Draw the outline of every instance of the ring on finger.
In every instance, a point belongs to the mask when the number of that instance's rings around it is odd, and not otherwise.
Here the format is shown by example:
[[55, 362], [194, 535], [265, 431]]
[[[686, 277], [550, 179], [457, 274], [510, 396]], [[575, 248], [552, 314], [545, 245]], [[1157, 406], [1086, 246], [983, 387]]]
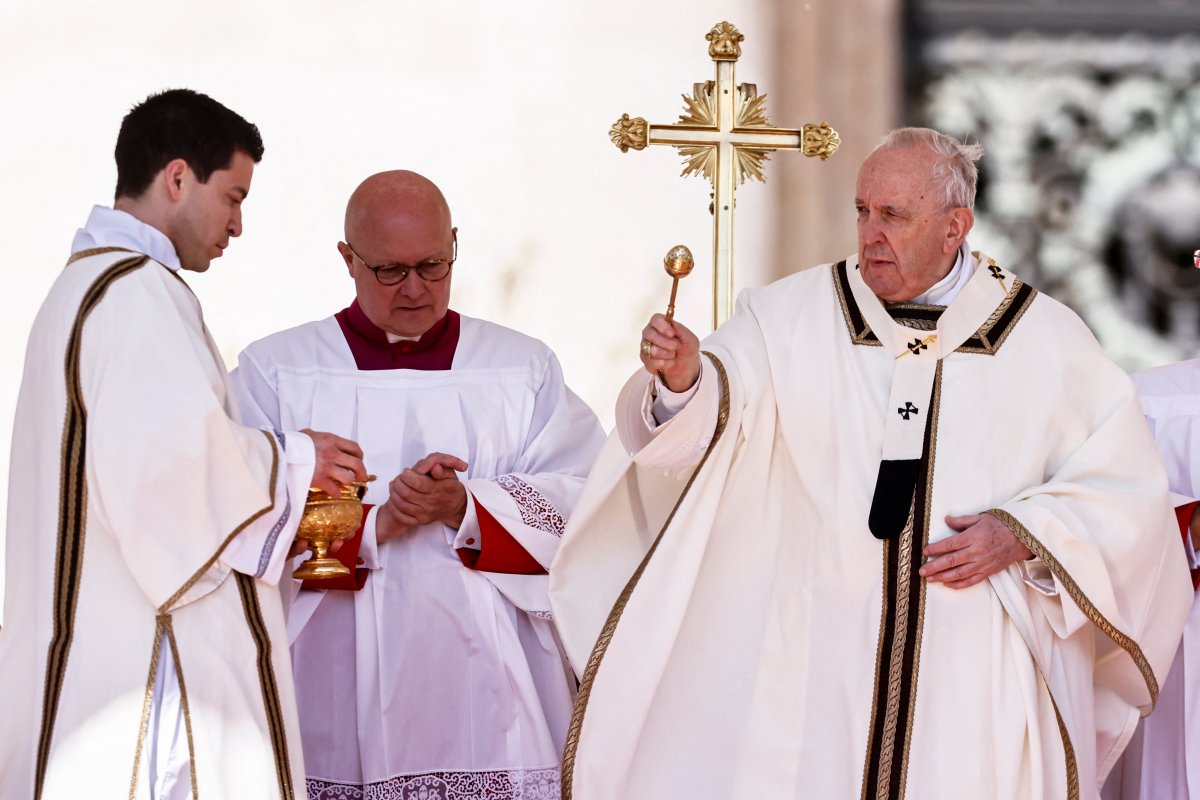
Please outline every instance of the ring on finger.
[[642, 355], [646, 356], [650, 356], [652, 352], [654, 346], [649, 340], [643, 339], [641, 343], [640, 351]]

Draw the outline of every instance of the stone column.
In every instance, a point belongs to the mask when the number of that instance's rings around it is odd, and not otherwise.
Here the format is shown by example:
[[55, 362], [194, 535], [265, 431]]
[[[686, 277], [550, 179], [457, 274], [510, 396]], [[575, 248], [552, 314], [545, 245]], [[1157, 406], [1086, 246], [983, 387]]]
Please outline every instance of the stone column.
[[774, 215], [772, 259], [762, 276], [769, 281], [811, 266], [839, 259], [855, 250], [854, 185], [859, 165], [885, 133], [901, 124], [902, 106], [901, 52], [903, 17], [901, 0], [860, 0], [852, 5], [828, 0], [791, 0], [773, 5], [775, 68], [766, 89], [771, 122], [792, 127], [826, 120], [841, 135], [841, 150], [825, 162], [790, 154], [772, 157], [767, 173], [767, 185], [774, 194], [771, 210]]

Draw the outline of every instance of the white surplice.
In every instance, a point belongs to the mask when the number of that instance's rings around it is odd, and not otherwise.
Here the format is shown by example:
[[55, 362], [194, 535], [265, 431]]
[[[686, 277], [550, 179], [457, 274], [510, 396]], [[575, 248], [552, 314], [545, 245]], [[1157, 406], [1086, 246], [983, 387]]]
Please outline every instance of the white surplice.
[[[634, 375], [617, 402], [617, 429], [593, 469], [551, 573], [551, 600], [565, 649], [583, 683], [563, 763], [574, 800], [637, 798], [992, 798], [1008, 800], [1092, 799], [1165, 675], [1191, 600], [1163, 472], [1128, 378], [1109, 361], [1076, 315], [985, 259], [971, 257], [971, 279], [945, 311], [927, 305], [884, 308], [849, 262], [819, 267], [742, 294], [734, 317], [705, 342], [706, 358], [697, 395], [668, 424], [653, 425], [648, 375]], [[922, 545], [953, 534], [943, 517], [988, 511], [1007, 523], [1037, 556], [959, 591], [918, 578]], [[868, 522], [883, 456], [895, 463], [918, 458], [907, 522], [882, 542]]]
[[[1145, 719], [1104, 787], [1104, 800], [1186, 800], [1200, 796], [1200, 602], [1194, 602], [1182, 640], [1154, 713]], [[1133, 376], [1139, 397], [1167, 470], [1171, 491], [1191, 499], [1200, 498], [1200, 359], [1147, 370]], [[1189, 539], [1187, 550], [1191, 568], [1200, 566]]]
[[5, 796], [31, 797], [42, 779], [42, 798], [112, 797], [171, 798], [182, 797], [303, 797], [303, 770], [278, 582], [299, 515], [290, 498], [312, 479], [313, 449], [307, 436], [243, 428], [219, 353], [204, 325], [198, 301], [177, 274], [179, 261], [167, 236], [123, 212], [97, 206], [75, 240], [72, 259], [51, 288], [31, 331], [15, 426], [8, 512], [6, 604], [0, 636], [0, 681], [8, 688], [0, 740], [0, 782]]
[[480, 504], [545, 568], [554, 557], [564, 523], [604, 438], [594, 413], [566, 387], [556, 357], [543, 343], [497, 325], [461, 316], [461, 331], [451, 370], [359, 370], [336, 319], [329, 318], [271, 336], [246, 348], [234, 376], [245, 413], [262, 424], [326, 429], [360, 442], [368, 471], [381, 478], [367, 487], [366, 504], [385, 503], [390, 479], [432, 451], [447, 453], [467, 460], [468, 516], [457, 531], [440, 524], [426, 525], [379, 546], [374, 541], [375, 510], [366, 516], [361, 556], [371, 573], [360, 592], [300, 590], [289, 612], [310, 798], [557, 798], [561, 749], [574, 695], [574, 681], [554, 635], [547, 594], [547, 576], [486, 573], [465, 568], [454, 549], [481, 543], [474, 503]]

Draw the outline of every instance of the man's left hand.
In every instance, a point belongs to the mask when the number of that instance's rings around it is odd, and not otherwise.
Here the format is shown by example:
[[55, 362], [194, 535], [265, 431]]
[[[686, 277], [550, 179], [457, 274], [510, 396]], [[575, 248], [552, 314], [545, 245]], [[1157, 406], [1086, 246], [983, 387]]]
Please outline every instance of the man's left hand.
[[393, 503], [400, 519], [405, 525], [416, 526], [438, 521], [456, 530], [461, 524], [466, 513], [467, 492], [455, 473], [467, 470], [467, 463], [456, 457], [440, 453], [432, 453], [401, 473], [389, 484], [390, 496], [389, 502]]
[[946, 516], [946, 524], [958, 533], [927, 546], [922, 553], [930, 560], [920, 568], [919, 574], [930, 582], [941, 582], [954, 589], [968, 588], [1005, 569], [1012, 564], [1031, 557], [1032, 553], [1007, 526], [989, 514], [959, 516]]

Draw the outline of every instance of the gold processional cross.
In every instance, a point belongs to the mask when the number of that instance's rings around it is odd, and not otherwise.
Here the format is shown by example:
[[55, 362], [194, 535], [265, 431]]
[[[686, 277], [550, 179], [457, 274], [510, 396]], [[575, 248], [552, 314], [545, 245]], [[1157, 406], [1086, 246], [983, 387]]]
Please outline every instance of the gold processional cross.
[[741, 55], [742, 34], [727, 20], [716, 24], [704, 38], [710, 42], [708, 52], [716, 67], [716, 80], [694, 84], [692, 96], [683, 95], [686, 113], [680, 116], [679, 123], [666, 125], [649, 124], [644, 118], [623, 114], [610, 130], [611, 141], [622, 151], [641, 150], [650, 145], [669, 145], [677, 147], [686, 162], [681, 177], [703, 174], [712, 184], [714, 227], [713, 248], [714, 328], [729, 318], [733, 310], [734, 189], [748, 177], [765, 182], [763, 167], [771, 150], [800, 150], [807, 156], [826, 159], [838, 149], [840, 137], [827, 123], [805, 125], [801, 130], [778, 128], [768, 122], [765, 111], [765, 94], [760, 96], [754, 83], [735, 84], [735, 63]]

